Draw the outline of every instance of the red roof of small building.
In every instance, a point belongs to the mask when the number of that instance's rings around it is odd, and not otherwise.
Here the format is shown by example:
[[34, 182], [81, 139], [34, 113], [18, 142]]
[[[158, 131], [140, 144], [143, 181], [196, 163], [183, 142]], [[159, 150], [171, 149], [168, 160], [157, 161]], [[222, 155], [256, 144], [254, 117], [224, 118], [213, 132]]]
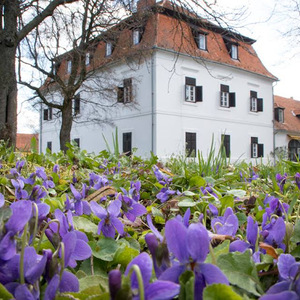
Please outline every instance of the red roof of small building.
[[274, 96], [274, 108], [283, 108], [284, 110], [284, 121], [285, 122], [281, 123], [275, 120], [275, 129], [280, 130], [281, 130], [300, 135], [300, 119], [299, 115], [300, 111], [300, 101], [296, 100], [292, 98], [287, 98], [279, 96]]
[[17, 150], [21, 151], [22, 152], [29, 152], [31, 148], [31, 141], [34, 136], [36, 139], [37, 149], [36, 149], [38, 152], [38, 148], [39, 142], [38, 144], [39, 139], [39, 135], [37, 134], [27, 134], [17, 133], [16, 140], [16, 146]]

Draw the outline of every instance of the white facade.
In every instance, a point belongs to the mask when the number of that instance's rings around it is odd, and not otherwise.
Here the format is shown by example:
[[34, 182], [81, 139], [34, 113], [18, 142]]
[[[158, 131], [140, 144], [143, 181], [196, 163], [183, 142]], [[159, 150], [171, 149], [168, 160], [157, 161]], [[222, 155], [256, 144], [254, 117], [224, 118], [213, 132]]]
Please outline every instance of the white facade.
[[[137, 148], [136, 154], [145, 157], [150, 156], [150, 151], [162, 158], [166, 158], [172, 155], [184, 155], [186, 150], [186, 133], [196, 133], [196, 148], [206, 157], [213, 139], [217, 150], [221, 143], [221, 134], [230, 135], [230, 153], [231, 161], [241, 160], [252, 161], [257, 160], [251, 157], [251, 138], [256, 137], [259, 144], [263, 145], [263, 160], [266, 161], [273, 150], [273, 106], [272, 79], [262, 75], [240, 69], [236, 67], [209, 61], [197, 61], [192, 57], [157, 48], [148, 59], [141, 64], [138, 69], [133, 70], [126, 65], [116, 65], [112, 68], [117, 80], [121, 81], [126, 78], [132, 78], [133, 98], [133, 103], [118, 103], [110, 112], [109, 118], [113, 121], [114, 126], [105, 125], [101, 126], [87, 122], [79, 124], [74, 123], [71, 134], [72, 139], [80, 139], [80, 148], [97, 153], [107, 148], [103, 136], [112, 144], [112, 135], [115, 131], [114, 127], [118, 127], [118, 136], [121, 152], [123, 143], [123, 134], [131, 132], [131, 148]], [[40, 150], [44, 152], [48, 144], [52, 141], [52, 151], [59, 151], [59, 135], [60, 121], [54, 118], [50, 121], [42, 121], [41, 128]], [[185, 102], [185, 91], [186, 77], [196, 79], [196, 86], [202, 86], [202, 102]], [[220, 107], [220, 89], [221, 85], [229, 86], [230, 92], [235, 92], [235, 107]], [[250, 91], [256, 91], [259, 98], [263, 98], [263, 111], [257, 112], [250, 112]], [[82, 104], [80, 118], [84, 119], [84, 111], [89, 109]]]

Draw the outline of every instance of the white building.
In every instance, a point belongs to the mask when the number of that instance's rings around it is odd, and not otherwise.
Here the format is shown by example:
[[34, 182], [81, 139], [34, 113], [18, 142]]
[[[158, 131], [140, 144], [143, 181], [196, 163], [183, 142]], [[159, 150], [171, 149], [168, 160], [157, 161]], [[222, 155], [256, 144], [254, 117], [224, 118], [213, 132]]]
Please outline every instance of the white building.
[[[151, 151], [161, 158], [184, 154], [194, 156], [199, 149], [205, 158], [213, 140], [217, 149], [223, 140], [227, 155], [234, 161], [239, 159], [247, 161], [261, 157], [266, 161], [273, 150], [273, 97], [272, 84], [277, 78], [267, 71], [257, 56], [252, 46], [255, 40], [230, 32], [201, 19], [197, 19], [181, 14], [179, 19], [168, 2], [164, 1], [147, 6], [150, 0], [140, 0], [138, 8], [138, 15], [153, 8], [142, 28], [124, 28], [113, 48], [108, 40], [100, 40], [93, 56], [94, 66], [108, 62], [117, 87], [113, 97], [119, 102], [110, 112], [108, 119], [113, 121], [113, 126], [100, 126], [93, 122], [73, 123], [71, 138], [76, 139], [82, 149], [96, 153], [106, 148], [103, 134], [110, 142], [117, 126], [120, 150], [126, 152], [137, 148], [136, 155], [149, 156]], [[48, 147], [55, 151], [59, 151], [59, 138], [60, 120], [54, 119], [51, 110], [43, 107], [40, 137], [40, 148], [42, 152]], [[81, 113], [75, 116], [79, 119], [92, 114], [87, 104], [82, 103], [78, 98], [74, 103], [74, 109]], [[67, 72], [67, 63], [61, 65], [60, 72]], [[83, 90], [80, 94], [81, 99], [88, 97]], [[126, 63], [120, 57], [130, 57]]]

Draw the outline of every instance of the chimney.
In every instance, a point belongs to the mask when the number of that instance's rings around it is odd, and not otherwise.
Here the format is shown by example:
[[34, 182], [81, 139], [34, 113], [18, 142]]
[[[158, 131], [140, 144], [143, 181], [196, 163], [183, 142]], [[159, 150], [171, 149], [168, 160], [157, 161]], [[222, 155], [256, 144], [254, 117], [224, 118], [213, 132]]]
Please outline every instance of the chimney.
[[137, 11], [141, 11], [146, 9], [150, 7], [155, 5], [156, 4], [156, 0], [139, 0], [137, 3]]

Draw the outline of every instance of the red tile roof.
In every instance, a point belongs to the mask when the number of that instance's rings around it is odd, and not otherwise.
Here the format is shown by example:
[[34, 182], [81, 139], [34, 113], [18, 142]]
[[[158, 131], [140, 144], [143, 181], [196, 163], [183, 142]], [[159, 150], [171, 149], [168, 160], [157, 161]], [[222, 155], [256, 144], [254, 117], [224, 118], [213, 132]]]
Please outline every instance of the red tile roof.
[[290, 132], [288, 133], [300, 134], [300, 117], [296, 117], [298, 116], [300, 112], [300, 101], [296, 100], [292, 98], [287, 98], [279, 96], [274, 96], [274, 108], [284, 108], [284, 123], [279, 123], [279, 122], [275, 120], [275, 129]]
[[[195, 18], [194, 14], [185, 12], [187, 10], [180, 9], [174, 13], [174, 5], [165, 0], [157, 3], [151, 0], [142, 0], [145, 4], [140, 5], [140, 10], [132, 16], [122, 21], [117, 25], [95, 39], [91, 48], [94, 51], [91, 65], [87, 67], [87, 72], [96, 69], [112, 61], [122, 60], [126, 61], [130, 57], [140, 57], [139, 60], [142, 61], [144, 56], [155, 48], [159, 48], [173, 51], [201, 59], [212, 61], [231, 66], [265, 76], [273, 80], [278, 79], [268, 71], [261, 62], [252, 46], [255, 41], [244, 36], [229, 31], [200, 18]], [[194, 29], [207, 33], [207, 51], [200, 50], [197, 46], [193, 34]], [[70, 76], [66, 73], [67, 65], [67, 60], [73, 54], [69, 51], [56, 59], [61, 63], [57, 74], [62, 78]], [[232, 59], [229, 54], [224, 41], [224, 36], [238, 44], [238, 60]], [[144, 27], [144, 32], [140, 43], [136, 45], [132, 45], [132, 29], [136, 28], [135, 25], [139, 28]], [[112, 38], [113, 34], [115, 45], [112, 55], [105, 57], [105, 51], [106, 42]], [[48, 80], [45, 87], [51, 82]]]
[[34, 136], [36, 138], [37, 144], [37, 149], [36, 149], [38, 152], [38, 148], [39, 142], [38, 144], [39, 139], [39, 135], [37, 134], [27, 134], [17, 133], [16, 142], [16, 146], [17, 150], [24, 152], [29, 152], [31, 147], [31, 140]]

